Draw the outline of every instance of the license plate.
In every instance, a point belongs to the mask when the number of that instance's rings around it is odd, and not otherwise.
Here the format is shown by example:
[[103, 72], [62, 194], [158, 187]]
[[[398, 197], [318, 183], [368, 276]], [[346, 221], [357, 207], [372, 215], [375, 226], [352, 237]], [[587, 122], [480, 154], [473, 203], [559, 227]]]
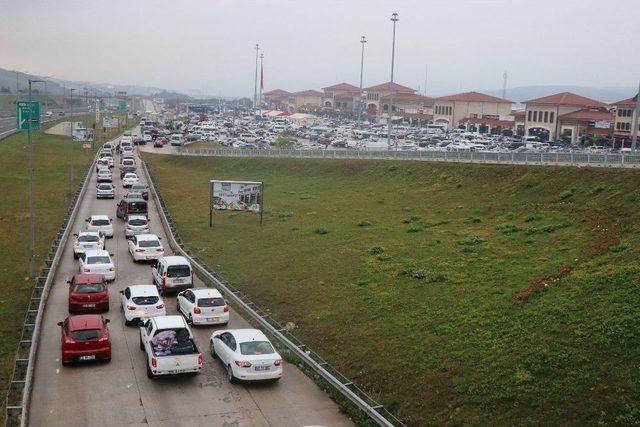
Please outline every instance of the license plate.
[[96, 304], [83, 304], [83, 307], [87, 308], [96, 307]]
[[206, 321], [210, 322], [217, 321], [220, 319], [216, 317], [212, 317], [214, 318], [206, 318]]
[[87, 356], [83, 356], [79, 357], [80, 362], [81, 361], [84, 361], [95, 360], [96, 356], [94, 355], [89, 355]]
[[174, 282], [177, 283], [183, 283], [184, 281], [184, 279], [174, 279]]
[[257, 371], [266, 371], [270, 369], [270, 367], [268, 366], [256, 366], [255, 369]]

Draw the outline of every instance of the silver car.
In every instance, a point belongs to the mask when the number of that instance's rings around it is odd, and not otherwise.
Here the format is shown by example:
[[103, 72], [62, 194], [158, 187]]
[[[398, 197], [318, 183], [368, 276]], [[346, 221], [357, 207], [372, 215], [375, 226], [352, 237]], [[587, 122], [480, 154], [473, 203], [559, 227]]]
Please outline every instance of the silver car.
[[125, 236], [130, 236], [150, 233], [149, 221], [145, 215], [129, 215], [126, 220], [125, 226], [124, 228], [125, 232]]
[[110, 183], [99, 183], [96, 188], [96, 197], [99, 198], [109, 198], [113, 199], [115, 197], [115, 193], [114, 186]]

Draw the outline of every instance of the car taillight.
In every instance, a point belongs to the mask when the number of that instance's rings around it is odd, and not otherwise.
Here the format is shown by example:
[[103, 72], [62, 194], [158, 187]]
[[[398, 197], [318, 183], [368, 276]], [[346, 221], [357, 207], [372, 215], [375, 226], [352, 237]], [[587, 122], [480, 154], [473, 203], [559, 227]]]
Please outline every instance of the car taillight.
[[165, 250], [161, 247], [159, 248], [157, 248], [156, 251], [158, 252], [162, 252]]
[[252, 366], [250, 362], [246, 361], [235, 361], [235, 363], [238, 367], [245, 368], [249, 368]]
[[156, 358], [152, 358], [151, 361], [152, 367], [156, 368], [157, 366], [157, 362]]
[[110, 271], [115, 271], [115, 268], [114, 267], [110, 267], [109, 270]]
[[143, 249], [136, 249], [135, 252], [140, 253], [146, 251]]
[[282, 362], [282, 359], [279, 359], [275, 361], [274, 364], [276, 366], [281, 366]]
[[91, 270], [88, 268], [84, 268], [84, 270], [82, 270], [86, 273], [89, 273]]
[[199, 354], [198, 357], [198, 365], [202, 365], [203, 361], [203, 357], [202, 354]]
[[163, 276], [162, 279], [162, 288], [164, 289], [166, 285], [166, 276]]
[[155, 307], [158, 309], [160, 309], [164, 308], [164, 304], [161, 304]]
[[229, 312], [229, 306], [227, 305], [225, 305], [223, 311], [226, 312], [224, 313]]
[[131, 225], [127, 224], [125, 227], [128, 229], [131, 229], [132, 228]]
[[201, 314], [201, 309], [199, 307], [195, 307], [194, 310], [194, 314]]
[[127, 309], [131, 311], [133, 311], [137, 308], [135, 306], [127, 305]]

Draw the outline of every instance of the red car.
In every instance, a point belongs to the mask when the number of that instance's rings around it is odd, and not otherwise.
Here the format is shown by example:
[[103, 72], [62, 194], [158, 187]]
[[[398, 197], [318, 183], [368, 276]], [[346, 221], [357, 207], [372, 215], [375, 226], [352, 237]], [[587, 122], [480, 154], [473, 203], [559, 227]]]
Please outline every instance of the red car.
[[154, 141], [153, 147], [157, 148], [161, 148], [169, 142], [169, 140], [165, 137], [157, 137]]
[[68, 281], [69, 285], [68, 307], [69, 313], [88, 312], [104, 312], [109, 310], [109, 297], [107, 287], [102, 275], [94, 274], [78, 274]]
[[57, 323], [61, 328], [61, 348], [62, 364], [67, 365], [73, 362], [77, 362], [101, 360], [107, 362], [111, 361], [111, 345], [109, 333], [107, 325], [110, 321], [97, 314], [86, 314], [82, 315], [69, 316], [64, 322]]

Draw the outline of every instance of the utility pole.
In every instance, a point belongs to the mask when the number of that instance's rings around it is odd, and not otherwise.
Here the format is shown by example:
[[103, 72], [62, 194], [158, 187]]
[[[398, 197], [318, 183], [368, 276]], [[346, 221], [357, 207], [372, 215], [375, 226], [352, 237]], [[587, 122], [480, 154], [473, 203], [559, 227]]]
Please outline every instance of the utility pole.
[[48, 105], [47, 96], [48, 95], [47, 88], [47, 82], [45, 79], [44, 83], [45, 91], [44, 97], [45, 109], [45, 113], [48, 109]]
[[503, 79], [502, 98], [505, 99], [506, 99], [507, 78], [508, 76], [506, 70], [503, 75]]
[[262, 110], [262, 102], [263, 82], [263, 60], [264, 56], [261, 52], [260, 57], [260, 85], [258, 103], [260, 107], [260, 110]]
[[28, 82], [29, 118], [28, 133], [28, 147], [29, 151], [28, 166], [29, 172], [28, 195], [29, 221], [29, 277], [31, 278], [35, 277], [35, 216], [34, 207], [33, 184], [34, 154], [31, 131], [31, 127], [33, 122], [33, 112], [31, 103], [32, 101], [32, 93], [31, 89], [32, 83], [41, 82], [43, 80], [33, 80], [29, 79]]
[[361, 57], [360, 78], [359, 89], [358, 112], [358, 127], [361, 127], [361, 121], [363, 105], [363, 94], [362, 90], [363, 84], [363, 71], [364, 55], [364, 51], [365, 45], [367, 41], [365, 36], [363, 35], [360, 40], [361, 46]]
[[20, 72], [16, 71], [16, 106], [19, 98], [19, 73]]
[[69, 197], [71, 197], [73, 190], [74, 169], [73, 156], [74, 151], [73, 134], [73, 129], [74, 125], [73, 118], [73, 96], [74, 88], [70, 88], [71, 99], [70, 108], [70, 137], [69, 160], [69, 166], [70, 170], [69, 177]]
[[[388, 146], [391, 146], [392, 119], [393, 105], [393, 79], [394, 71], [395, 49], [395, 42], [396, 24], [399, 20], [398, 13], [393, 12], [391, 19], [393, 23], [392, 53], [391, 60], [391, 72], [389, 88], [390, 92], [390, 101], [388, 111], [388, 131], [387, 140]], [[397, 150], [397, 143], [396, 148]]]
[[255, 110], [257, 103], [257, 94], [258, 74], [258, 62], [259, 44], [256, 44], [255, 47], [256, 52], [255, 63], [255, 67], [254, 88], [254, 95], [253, 104]]
[[636, 96], [636, 102], [635, 109], [632, 121], [632, 138], [631, 149], [634, 153], [636, 150], [640, 119], [640, 83], [639, 86], [638, 93]]

